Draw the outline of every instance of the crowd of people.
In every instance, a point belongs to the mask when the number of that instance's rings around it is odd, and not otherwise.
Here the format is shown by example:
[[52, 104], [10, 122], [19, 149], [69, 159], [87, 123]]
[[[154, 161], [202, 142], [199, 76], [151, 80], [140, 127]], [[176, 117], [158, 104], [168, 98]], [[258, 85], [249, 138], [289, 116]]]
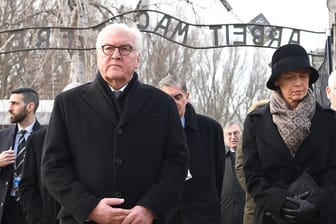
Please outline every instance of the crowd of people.
[[10, 93], [8, 113], [13, 126], [0, 130], [0, 224], [185, 224], [286, 224], [295, 223], [336, 224], [334, 204], [336, 200], [336, 123], [334, 111], [336, 107], [336, 78], [334, 73], [330, 75], [326, 92], [330, 102], [330, 106], [323, 106], [316, 102], [313, 86], [319, 76], [318, 71], [311, 66], [305, 49], [296, 44], [288, 44], [280, 47], [273, 54], [271, 65], [272, 72], [266, 84], [272, 92], [271, 97], [256, 103], [250, 107], [243, 123], [232, 120], [222, 126], [212, 118], [198, 113], [189, 101], [190, 95], [185, 81], [177, 74], [166, 75], [156, 87], [139, 82], [137, 70], [141, 63], [142, 36], [139, 30], [123, 24], [110, 24], [101, 30], [96, 39], [97, 59], [97, 72], [94, 80], [65, 91], [56, 96], [48, 127], [41, 126], [35, 115], [40, 100], [36, 90], [29, 88], [18, 88]]

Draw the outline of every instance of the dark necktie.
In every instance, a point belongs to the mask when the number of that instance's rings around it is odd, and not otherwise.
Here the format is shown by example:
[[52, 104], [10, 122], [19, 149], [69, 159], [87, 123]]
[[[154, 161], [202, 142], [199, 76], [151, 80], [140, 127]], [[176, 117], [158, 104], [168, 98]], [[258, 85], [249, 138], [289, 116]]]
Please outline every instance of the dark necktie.
[[119, 95], [120, 97], [121, 91], [113, 91], [114, 94], [117, 99], [118, 99]]
[[25, 155], [25, 143], [26, 143], [25, 139], [24, 135], [25, 137], [26, 130], [21, 130], [19, 134], [19, 138], [17, 152], [15, 164], [16, 164], [16, 168], [15, 170], [16, 176], [20, 177], [22, 173], [23, 168], [23, 164]]

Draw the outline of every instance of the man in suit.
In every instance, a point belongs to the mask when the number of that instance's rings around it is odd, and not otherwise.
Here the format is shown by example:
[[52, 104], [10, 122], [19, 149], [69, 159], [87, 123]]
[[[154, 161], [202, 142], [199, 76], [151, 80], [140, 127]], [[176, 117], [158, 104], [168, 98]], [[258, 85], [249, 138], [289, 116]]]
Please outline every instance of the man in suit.
[[[56, 96], [52, 113], [45, 140], [42, 157], [42, 179], [47, 188], [61, 205], [61, 209], [58, 215], [61, 224], [87, 223], [144, 224], [158, 223], [172, 207], [176, 206], [178, 198], [178, 193], [182, 187], [187, 173], [187, 145], [176, 107], [172, 99], [164, 93], [156, 88], [139, 82], [136, 70], [140, 64], [140, 56], [142, 40], [140, 31], [123, 24], [110, 24], [101, 30], [96, 40], [98, 70], [96, 78], [93, 82], [75, 88]], [[113, 93], [121, 90], [121, 94]]]
[[[37, 120], [35, 114], [39, 104], [39, 97], [36, 91], [30, 88], [19, 88], [11, 92], [8, 111], [10, 116], [10, 122], [16, 125], [14, 126], [0, 130], [0, 210], [0, 224], [21, 224], [25, 223], [25, 219], [20, 204], [19, 205], [20, 196], [16, 190], [21, 179], [22, 161], [18, 162], [19, 152], [18, 148], [19, 146], [19, 140], [21, 131], [23, 131], [23, 141], [33, 132], [41, 128], [41, 126]], [[25, 151], [23, 148], [22, 155], [24, 155]]]
[[223, 156], [224, 148], [223, 131], [220, 124], [214, 120], [206, 116], [202, 115], [196, 113], [193, 107], [189, 102], [189, 93], [185, 81], [177, 76], [172, 75], [168, 75], [159, 82], [159, 87], [165, 92], [173, 98], [177, 106], [182, 125], [187, 139], [189, 151], [189, 178], [186, 179], [184, 188], [181, 193], [179, 206], [173, 209], [166, 220], [166, 224], [193, 224], [197, 223], [208, 224], [218, 224], [220, 220], [220, 206], [219, 199], [221, 192], [221, 187], [223, 175]]

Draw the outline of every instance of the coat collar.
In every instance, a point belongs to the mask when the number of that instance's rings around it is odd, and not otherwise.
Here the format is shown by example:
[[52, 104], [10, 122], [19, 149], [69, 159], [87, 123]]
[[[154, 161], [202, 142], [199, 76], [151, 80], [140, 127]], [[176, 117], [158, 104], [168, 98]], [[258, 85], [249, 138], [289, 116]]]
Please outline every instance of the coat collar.
[[[225, 145], [225, 155], [228, 156], [229, 154], [233, 153], [227, 145]], [[234, 153], [235, 153], [235, 152], [234, 151]]]
[[303, 161], [311, 155], [315, 150], [319, 148], [319, 141], [316, 140], [322, 127], [320, 126], [325, 124], [324, 119], [324, 115], [321, 116], [321, 113], [325, 113], [330, 114], [332, 117], [334, 113], [331, 109], [320, 106], [317, 102], [315, 113], [312, 120], [312, 125], [310, 129], [310, 133], [306, 139], [302, 143], [295, 157], [296, 158], [292, 157], [287, 146], [282, 139], [279, 133], [275, 124], [273, 123], [271, 114], [269, 110], [269, 104], [262, 106], [257, 108], [248, 115], [251, 116], [258, 116], [259, 118], [257, 124], [252, 128], [256, 131], [256, 135], [261, 138], [262, 141], [266, 142], [266, 144], [272, 146], [275, 150], [283, 155], [289, 159], [292, 163], [295, 166]]
[[186, 107], [185, 116], [185, 127], [193, 129], [198, 130], [198, 122], [197, 115], [193, 107], [190, 103], [187, 103]]
[[291, 155], [289, 150], [287, 146], [282, 139], [277, 129], [277, 128], [272, 119], [272, 116], [270, 112], [269, 103], [265, 104], [265, 105], [258, 107], [249, 114], [249, 116], [255, 117], [253, 116], [259, 117], [258, 120], [253, 128], [256, 132], [256, 136], [262, 140], [260, 141], [266, 142], [266, 144], [271, 146], [277, 151], [290, 160], [294, 162], [294, 158]]
[[[32, 128], [32, 132], [34, 132], [40, 129], [41, 127], [41, 125], [37, 119], [34, 121], [34, 124]], [[15, 126], [15, 132], [12, 134], [15, 135], [15, 133], [18, 133], [18, 128], [19, 130], [17, 123]]]
[[151, 96], [151, 92], [147, 90], [146, 85], [142, 84], [138, 81], [137, 73], [133, 73], [134, 84], [128, 92], [125, 100], [124, 111], [119, 121], [112, 115], [115, 114], [115, 106], [112, 101], [108, 94], [109, 89], [107, 90], [100, 79], [101, 74], [98, 72], [95, 80], [91, 83], [84, 87], [82, 95], [83, 100], [87, 102], [90, 107], [107, 120], [113, 124], [119, 126], [126, 122], [139, 111], [140, 108], [149, 100]]

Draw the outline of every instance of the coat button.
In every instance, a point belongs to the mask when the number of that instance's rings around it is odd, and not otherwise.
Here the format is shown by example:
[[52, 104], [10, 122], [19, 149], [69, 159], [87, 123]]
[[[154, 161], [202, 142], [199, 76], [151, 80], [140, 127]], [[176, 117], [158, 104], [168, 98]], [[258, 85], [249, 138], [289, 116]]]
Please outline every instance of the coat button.
[[4, 203], [0, 203], [0, 207], [3, 207]]
[[121, 192], [115, 192], [115, 195], [114, 193], [115, 197], [120, 198], [121, 198], [122, 195]]
[[118, 165], [122, 164], [123, 160], [122, 162], [122, 158], [118, 157], [117, 157], [115, 161], [117, 165], [118, 163]]
[[122, 133], [122, 129], [120, 128], [119, 127], [116, 131], [117, 134], [121, 134]]
[[6, 180], [5, 185], [8, 186], [9, 182], [7, 181]]

